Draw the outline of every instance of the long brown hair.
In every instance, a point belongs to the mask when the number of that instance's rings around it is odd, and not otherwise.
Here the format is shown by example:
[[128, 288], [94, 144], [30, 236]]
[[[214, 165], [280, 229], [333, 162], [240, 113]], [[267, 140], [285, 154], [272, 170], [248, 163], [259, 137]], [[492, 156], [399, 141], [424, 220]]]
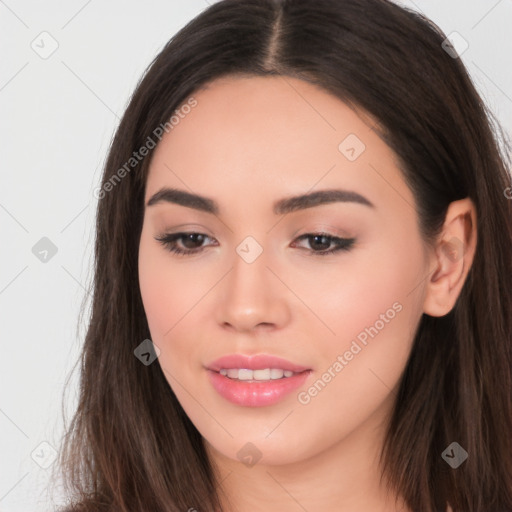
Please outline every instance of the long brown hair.
[[[138, 284], [138, 248], [144, 211], [144, 189], [152, 152], [135, 165], [126, 166], [132, 157], [194, 92], [213, 79], [229, 74], [291, 76], [314, 83], [343, 101], [371, 114], [379, 123], [380, 134], [397, 155], [404, 178], [414, 193], [422, 235], [429, 244], [436, 239], [450, 202], [469, 196], [477, 210], [478, 242], [474, 262], [454, 309], [439, 319], [424, 314], [417, 329], [410, 357], [404, 372], [382, 454], [385, 480], [415, 512], [445, 512], [447, 501], [455, 512], [512, 512], [512, 201], [508, 199], [510, 152], [500, 141], [499, 127], [477, 93], [460, 59], [446, 51], [445, 36], [429, 19], [384, 0], [223, 0], [210, 6], [175, 35], [152, 62], [136, 88], [112, 142], [103, 173], [97, 211], [92, 309], [80, 362], [79, 404], [63, 439], [60, 460], [73, 510], [102, 511], [220, 511], [217, 483], [200, 434], [183, 411], [158, 364], [144, 365], [134, 356], [134, 349], [150, 336]], [[454, 440], [468, 452], [468, 459], [455, 470], [440, 455]]]

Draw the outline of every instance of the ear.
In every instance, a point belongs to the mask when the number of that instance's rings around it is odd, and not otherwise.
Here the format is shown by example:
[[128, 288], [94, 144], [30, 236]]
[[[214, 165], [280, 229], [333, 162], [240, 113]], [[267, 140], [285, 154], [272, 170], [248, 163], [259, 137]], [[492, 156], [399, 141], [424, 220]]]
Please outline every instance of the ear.
[[430, 256], [429, 268], [433, 269], [427, 283], [423, 309], [426, 314], [437, 317], [447, 315], [452, 309], [461, 291], [474, 258], [477, 240], [476, 209], [473, 203], [468, 197], [451, 203], [447, 210], [444, 224], [433, 251]]

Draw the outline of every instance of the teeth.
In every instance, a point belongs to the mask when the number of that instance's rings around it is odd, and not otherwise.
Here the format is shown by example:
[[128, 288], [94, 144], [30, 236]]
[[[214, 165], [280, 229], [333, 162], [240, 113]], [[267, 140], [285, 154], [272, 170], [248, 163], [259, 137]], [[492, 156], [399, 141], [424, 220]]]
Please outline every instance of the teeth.
[[253, 377], [253, 371], [249, 369], [239, 369], [238, 372], [238, 379], [241, 380], [251, 380]]
[[278, 379], [283, 377], [284, 373], [285, 372], [281, 369], [270, 369], [269, 373], [269, 377], [272, 379]]
[[294, 373], [294, 371], [272, 368], [254, 370], [248, 369], [223, 369], [218, 372], [222, 375], [232, 379], [236, 379], [244, 381], [253, 380], [261, 381], [274, 380], [291, 377]]
[[[253, 370], [253, 379], [256, 380], [270, 380], [271, 376], [271, 372], [270, 369], [261, 369], [257, 370]], [[240, 370], [239, 373], [239, 379], [240, 377], [240, 373], [244, 370]], [[250, 370], [245, 370], [246, 372], [250, 372]]]

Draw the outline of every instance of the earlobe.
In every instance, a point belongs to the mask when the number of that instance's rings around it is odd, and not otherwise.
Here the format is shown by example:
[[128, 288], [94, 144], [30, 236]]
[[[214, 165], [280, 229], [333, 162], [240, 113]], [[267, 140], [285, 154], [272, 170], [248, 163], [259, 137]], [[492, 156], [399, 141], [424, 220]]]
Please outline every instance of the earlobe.
[[463, 286], [473, 261], [476, 248], [477, 235], [476, 214], [475, 206], [469, 198], [451, 202], [447, 210], [444, 224], [434, 250], [430, 259], [430, 272], [426, 287], [426, 294], [424, 302], [424, 312], [431, 316], [443, 316], [449, 313], [455, 304]]

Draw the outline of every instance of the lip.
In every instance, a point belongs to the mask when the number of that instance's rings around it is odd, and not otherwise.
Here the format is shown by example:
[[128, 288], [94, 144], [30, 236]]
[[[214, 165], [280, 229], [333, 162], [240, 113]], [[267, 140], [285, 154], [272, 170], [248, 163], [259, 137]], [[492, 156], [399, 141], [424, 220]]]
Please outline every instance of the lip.
[[289, 370], [298, 373], [308, 370], [310, 370], [310, 368], [293, 363], [285, 359], [266, 354], [261, 354], [250, 356], [239, 354], [231, 354], [219, 358], [207, 365], [207, 369], [217, 372], [222, 368], [239, 368], [256, 370], [270, 368], [277, 368], [285, 370]]
[[[311, 369], [274, 356], [264, 354], [252, 356], [247, 356], [240, 354], [233, 354], [219, 358], [208, 365], [206, 369], [213, 388], [225, 399], [234, 404], [247, 407], [261, 407], [271, 405], [278, 402], [302, 385], [311, 373]], [[297, 374], [290, 377], [266, 381], [240, 381], [223, 376], [218, 372], [222, 368], [242, 368], [255, 370], [259, 369], [276, 368], [292, 371]]]

